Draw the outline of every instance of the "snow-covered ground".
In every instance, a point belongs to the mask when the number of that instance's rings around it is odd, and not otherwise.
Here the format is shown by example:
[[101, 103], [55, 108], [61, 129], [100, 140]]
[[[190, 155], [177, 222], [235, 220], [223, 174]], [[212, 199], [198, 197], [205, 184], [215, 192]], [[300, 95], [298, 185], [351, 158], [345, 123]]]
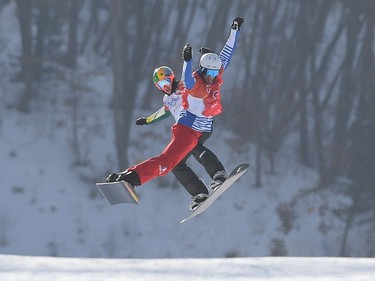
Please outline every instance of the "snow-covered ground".
[[[69, 113], [70, 107], [62, 104], [43, 106], [41, 111], [34, 109], [32, 114], [23, 115], [4, 106], [0, 113], [2, 119], [0, 145], [0, 163], [5, 163], [0, 171], [2, 179], [2, 195], [0, 199], [0, 254], [105, 258], [210, 258], [280, 255], [301, 256], [338, 256], [343, 226], [325, 209], [327, 213], [321, 213], [322, 205], [333, 209], [340, 198], [335, 194], [302, 199], [296, 210], [298, 216], [289, 234], [282, 231], [278, 208], [280, 204], [288, 201], [303, 188], [313, 188], [317, 178], [314, 172], [300, 166], [287, 157], [281, 156], [282, 165], [278, 166], [276, 175], [263, 174], [263, 188], [254, 187], [254, 169], [252, 168], [242, 177], [203, 214], [184, 224], [179, 223], [189, 212], [187, 206], [190, 200], [189, 194], [179, 185], [171, 174], [154, 180], [137, 189], [141, 199], [140, 205], [118, 205], [109, 207], [96, 188], [95, 181], [103, 180], [110, 170], [115, 170], [113, 136], [111, 116], [109, 108], [101, 106], [104, 102], [91, 93], [93, 101], [88, 110], [83, 107], [80, 134], [86, 141], [81, 142], [82, 155], [87, 161], [86, 165], [77, 166], [73, 163], [75, 158], [72, 147], [72, 119]], [[133, 146], [130, 150], [130, 158], [134, 164], [160, 152], [169, 138], [169, 121], [151, 126], [132, 127]], [[249, 162], [253, 168], [254, 150], [251, 144], [237, 145], [237, 151], [231, 150], [231, 145], [236, 138], [222, 127], [215, 132], [221, 137], [214, 137], [206, 143], [217, 153], [229, 171], [242, 162]], [[354, 236], [349, 239], [353, 257], [362, 249], [356, 246], [361, 240]], [[191, 159], [194, 170], [208, 182], [206, 173]], [[330, 227], [324, 232], [319, 228], [323, 221]], [[137, 147], [140, 138], [143, 147]], [[142, 117], [142, 111], [134, 113]], [[60, 97], [68, 96], [65, 92]]]
[[195, 281], [206, 280], [225, 281], [229, 280], [238, 281], [261, 281], [266, 280], [273, 281], [373, 281], [375, 274], [375, 259], [357, 258], [245, 258], [217, 259], [99, 259], [65, 258], [14, 256], [0, 255], [0, 280], [7, 281], [100, 281], [128, 280], [135, 281]]
[[[0, 253], [9, 254], [65, 256], [73, 257], [148, 258], [214, 258], [270, 255], [275, 243], [285, 243], [287, 255], [337, 255], [338, 243], [334, 240], [336, 233], [332, 232], [325, 236], [319, 232], [320, 217], [317, 212], [320, 202], [311, 202], [302, 208], [299, 214], [302, 218], [303, 226], [286, 236], [280, 229], [280, 221], [276, 210], [279, 204], [288, 199], [302, 187], [312, 186], [316, 175], [291, 162], [280, 170], [278, 175], [266, 175], [263, 189], [254, 187], [254, 169], [249, 170], [243, 177], [203, 214], [184, 224], [179, 223], [189, 212], [187, 206], [191, 197], [175, 180], [171, 175], [154, 180], [137, 189], [141, 199], [140, 206], [124, 205], [108, 206], [95, 187], [95, 181], [104, 180], [108, 168], [116, 169], [106, 160], [113, 156], [114, 148], [111, 144], [113, 133], [85, 135], [90, 140], [86, 145], [88, 162], [87, 166], [76, 166], [72, 163], [74, 156], [69, 145], [71, 138], [69, 115], [64, 115], [64, 107], [57, 107], [27, 115], [20, 115], [11, 110], [3, 109], [2, 114], [8, 118], [3, 118], [0, 158], [5, 165], [2, 169], [2, 195], [0, 199]], [[220, 140], [208, 142], [213, 149], [220, 152], [220, 157], [229, 170], [241, 162], [251, 162], [251, 144], [244, 148], [247, 154], [233, 154], [226, 149], [225, 142], [232, 141], [229, 133], [222, 132]], [[163, 129], [168, 130], [168, 124], [156, 124], [162, 139], [159, 143], [151, 138], [143, 138], [145, 147], [142, 151], [135, 148], [131, 149], [131, 158], [135, 162], [161, 151], [170, 133], [163, 135]], [[133, 127], [135, 137], [143, 132], [155, 133], [155, 127]], [[98, 109], [94, 113], [104, 116], [107, 108]], [[194, 167], [201, 176], [206, 176], [201, 167]], [[97, 145], [97, 149], [89, 148], [89, 144]], [[56, 123], [65, 125], [61, 127], [53, 127]], [[93, 117], [87, 114], [86, 122]]]

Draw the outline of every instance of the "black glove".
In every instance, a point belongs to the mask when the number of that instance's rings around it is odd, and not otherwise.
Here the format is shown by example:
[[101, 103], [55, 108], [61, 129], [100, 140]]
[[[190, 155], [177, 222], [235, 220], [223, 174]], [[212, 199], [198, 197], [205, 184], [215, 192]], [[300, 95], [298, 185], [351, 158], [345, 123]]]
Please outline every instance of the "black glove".
[[192, 60], [192, 47], [188, 44], [184, 46], [182, 53], [182, 57], [185, 62], [189, 62], [188, 61]]
[[233, 21], [231, 27], [231, 29], [236, 30], [240, 30], [240, 27], [244, 21], [245, 20], [241, 17], [236, 17]]
[[206, 47], [201, 47], [199, 50], [199, 52], [203, 55], [209, 53], [213, 53], [215, 52], [210, 49]]
[[136, 125], [148, 125], [147, 120], [147, 118], [143, 117], [141, 117], [136, 120]]

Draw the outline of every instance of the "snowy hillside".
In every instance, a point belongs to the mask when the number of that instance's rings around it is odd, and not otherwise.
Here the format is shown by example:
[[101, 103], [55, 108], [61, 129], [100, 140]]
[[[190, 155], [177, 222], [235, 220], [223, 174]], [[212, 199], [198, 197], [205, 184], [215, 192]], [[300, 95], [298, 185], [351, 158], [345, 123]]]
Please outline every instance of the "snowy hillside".
[[0, 280], [5, 281], [48, 281], [53, 280], [58, 281], [67, 280], [84, 281], [107, 280], [156, 281], [160, 280], [167, 281], [171, 280], [188, 281], [211, 280], [258, 281], [262, 280], [293, 281], [307, 281], [311, 280], [322, 281], [372, 281], [375, 274], [375, 259], [319, 258], [245, 258], [223, 259], [158, 259], [152, 260], [128, 259], [88, 259], [8, 256], [0, 255]]
[[[298, 212], [298, 224], [288, 235], [282, 231], [280, 218], [277, 211], [280, 204], [287, 201], [302, 188], [313, 187], [316, 180], [315, 174], [297, 165], [285, 155], [279, 161], [284, 163], [275, 175], [265, 175], [264, 188], [254, 188], [254, 170], [250, 170], [205, 213], [185, 224], [178, 223], [188, 214], [187, 206], [190, 200], [188, 193], [180, 187], [171, 174], [146, 184], [138, 189], [141, 199], [140, 206], [126, 205], [108, 206], [96, 189], [95, 182], [103, 180], [109, 171], [115, 169], [113, 134], [111, 126], [111, 115], [108, 107], [103, 107], [105, 97], [101, 99], [88, 97], [89, 107], [82, 109], [80, 136], [86, 141], [82, 149], [86, 164], [77, 167], [72, 147], [72, 120], [69, 113], [70, 107], [62, 101], [69, 98], [69, 94], [62, 92], [60, 96], [62, 100], [53, 105], [47, 102], [34, 109], [32, 114], [24, 115], [6, 107], [10, 102], [2, 103], [1, 149], [2, 175], [2, 195], [0, 199], [0, 252], [8, 254], [87, 257], [168, 258], [201, 258], [280, 255], [299, 255], [306, 256], [337, 255], [340, 241], [340, 224], [327, 214], [330, 231], [322, 233], [319, 227], [324, 219], [319, 212], [320, 206], [326, 204], [335, 207], [337, 197], [318, 198], [314, 200], [304, 201]], [[169, 120], [157, 125], [158, 131], [151, 127], [133, 127], [132, 135], [135, 143], [130, 152], [131, 158], [135, 163], [160, 152], [169, 138]], [[251, 143], [237, 147], [237, 152], [230, 150], [230, 144], [236, 138], [222, 129], [221, 138], [214, 142], [214, 138], [208, 141], [208, 146], [218, 152], [228, 170], [241, 162], [253, 162]], [[208, 182], [207, 175], [191, 160], [195, 170]], [[142, 147], [137, 147], [137, 139], [142, 139]]]

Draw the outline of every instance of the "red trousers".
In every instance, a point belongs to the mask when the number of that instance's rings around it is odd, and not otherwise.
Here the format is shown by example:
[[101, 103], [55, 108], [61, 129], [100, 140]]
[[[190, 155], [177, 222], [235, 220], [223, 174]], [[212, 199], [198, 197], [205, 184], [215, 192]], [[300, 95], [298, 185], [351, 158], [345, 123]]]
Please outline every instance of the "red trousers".
[[160, 155], [146, 160], [141, 163], [131, 167], [127, 170], [133, 170], [139, 175], [141, 184], [143, 184], [152, 179], [156, 177], [165, 175], [173, 169], [198, 143], [201, 133], [194, 130], [189, 127], [179, 124], [174, 124], [172, 127], [172, 138], [170, 142]]

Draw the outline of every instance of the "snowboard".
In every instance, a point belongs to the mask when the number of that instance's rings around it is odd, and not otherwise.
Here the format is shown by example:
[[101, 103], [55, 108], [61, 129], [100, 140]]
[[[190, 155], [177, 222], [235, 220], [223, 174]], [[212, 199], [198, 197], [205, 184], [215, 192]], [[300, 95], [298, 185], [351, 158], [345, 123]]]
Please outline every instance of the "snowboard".
[[103, 196], [109, 205], [114, 205], [118, 204], [125, 203], [139, 204], [139, 198], [133, 187], [128, 183], [124, 181], [119, 181], [121, 182], [100, 183], [96, 183], [96, 185], [100, 192]]
[[222, 194], [236, 181], [248, 170], [249, 166], [249, 164], [245, 163], [238, 166], [231, 172], [226, 180], [209, 195], [209, 197], [194, 210], [192, 211], [190, 215], [181, 221], [181, 223], [183, 223], [202, 213], [210, 207], [219, 197]]

